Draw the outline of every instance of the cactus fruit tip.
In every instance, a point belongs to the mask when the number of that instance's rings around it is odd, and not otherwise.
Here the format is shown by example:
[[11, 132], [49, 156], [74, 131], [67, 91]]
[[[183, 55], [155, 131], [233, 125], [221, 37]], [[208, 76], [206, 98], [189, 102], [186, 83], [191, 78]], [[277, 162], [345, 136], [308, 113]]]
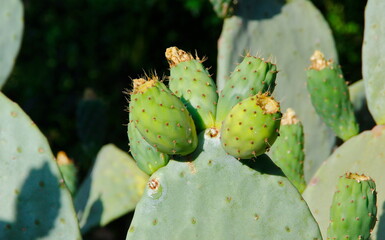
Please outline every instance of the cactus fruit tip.
[[155, 76], [151, 76], [153, 77], [147, 79], [147, 80], [143, 78], [135, 79], [133, 79], [133, 94], [142, 93], [144, 93], [147, 88], [153, 87], [158, 80], [158, 77]]
[[165, 55], [169, 63], [170, 67], [171, 67], [175, 66], [181, 62], [185, 62], [194, 59], [194, 58], [191, 54], [184, 51], [176, 47], [170, 47], [166, 49]]
[[281, 125], [288, 125], [297, 124], [299, 121], [294, 110], [290, 108], [288, 108], [284, 114], [281, 120]]
[[321, 70], [333, 63], [333, 61], [331, 60], [326, 60], [323, 53], [321, 51], [317, 50], [315, 50], [315, 51], [311, 57], [310, 60], [311, 60], [311, 64], [310, 69], [319, 70]]
[[74, 163], [73, 162], [67, 155], [64, 151], [59, 151], [57, 154], [56, 160], [59, 166], [66, 165]]
[[256, 103], [259, 107], [260, 106], [264, 113], [273, 114], [278, 112], [279, 110], [280, 112], [280, 106], [278, 102], [274, 100], [274, 98], [269, 96], [266, 94], [259, 94], [255, 96], [256, 98]]
[[358, 182], [364, 181], [368, 181], [373, 180], [369, 177], [364, 175], [365, 174], [360, 175], [356, 173], [347, 172], [346, 174], [345, 172], [345, 178], [355, 180]]

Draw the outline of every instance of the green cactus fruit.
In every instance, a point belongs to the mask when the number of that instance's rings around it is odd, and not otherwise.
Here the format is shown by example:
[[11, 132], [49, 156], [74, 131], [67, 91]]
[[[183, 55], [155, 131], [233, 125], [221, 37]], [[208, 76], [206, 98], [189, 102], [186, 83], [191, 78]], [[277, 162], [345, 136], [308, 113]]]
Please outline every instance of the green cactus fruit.
[[331, 30], [319, 10], [313, 4], [310, 0], [271, 1], [241, 0], [238, 5], [234, 15], [224, 20], [221, 36], [218, 41], [217, 74], [217, 87], [220, 92], [228, 80], [228, 73], [234, 69], [234, 63], [241, 61], [241, 55], [246, 49], [252, 54], [256, 53], [265, 58], [274, 57], [279, 65], [279, 73], [276, 80], [279, 84], [274, 89], [274, 97], [281, 102], [281, 108], [285, 110], [290, 107], [296, 110], [296, 113], [302, 121], [306, 138], [305, 147], [305, 177], [308, 181], [329, 154], [334, 146], [335, 138], [334, 134], [322, 121], [312, 107], [310, 98], [306, 88], [306, 73], [304, 69], [308, 67], [308, 57], [317, 49], [323, 50], [325, 55], [337, 60], [337, 54]]
[[333, 240], [334, 239], [356, 239], [369, 240], [372, 231], [375, 225], [376, 221], [377, 208], [376, 203], [377, 199], [376, 184], [371, 178], [364, 175], [360, 175], [351, 173], [347, 173], [339, 179], [336, 192], [334, 194], [332, 204], [330, 210], [330, 221], [327, 233], [327, 239]]
[[137, 167], [133, 158], [124, 151], [112, 144], [108, 144], [103, 146], [97, 155], [94, 166], [80, 186], [74, 200], [74, 203], [79, 220], [80, 227], [83, 234], [96, 226], [104, 226], [127, 213], [134, 210], [137, 203], [140, 200], [149, 177]]
[[[385, 125], [378, 125], [369, 131], [365, 131], [347, 141], [334, 151], [332, 155], [325, 161], [313, 177], [304, 191], [303, 196], [320, 226], [324, 239], [326, 239], [326, 231], [330, 221], [329, 216], [329, 209], [331, 205], [335, 188], [338, 184], [338, 180], [341, 175], [346, 172], [362, 172], [376, 180], [377, 190], [385, 189], [385, 176], [383, 167], [385, 163], [385, 150], [384, 146], [385, 138]], [[381, 240], [385, 239], [385, 191], [378, 191], [377, 197], [378, 209], [378, 221], [371, 235], [371, 240]]]
[[221, 146], [219, 135], [211, 137], [212, 133], [208, 130], [199, 135], [199, 146], [192, 156], [192, 161], [183, 162], [171, 160], [167, 165], [154, 173], [149, 180], [142, 198], [136, 207], [134, 216], [127, 234], [127, 240], [142, 240], [159, 239], [178, 240], [182, 239], [197, 240], [211, 240], [215, 239], [228, 240], [268, 240], [297, 240], [301, 239], [320, 240], [321, 238], [318, 226], [302, 198], [296, 189], [271, 161], [267, 156], [262, 159], [270, 171], [256, 170], [245, 165], [233, 157], [225, 153]]
[[365, 9], [365, 23], [364, 38], [362, 50], [362, 71], [369, 111], [378, 125], [385, 124], [385, 106], [384, 102], [385, 96], [385, 83], [384, 79], [385, 73], [385, 57], [384, 59], [385, 51], [385, 13], [384, 15], [385, 7], [385, 1], [381, 0], [369, 0]]
[[128, 126], [128, 134], [130, 145], [130, 151], [140, 169], [147, 174], [150, 175], [157, 170], [167, 164], [169, 160], [169, 156], [166, 154], [157, 150], [157, 149], [148, 143], [143, 137], [134, 125], [131, 122]]
[[282, 170], [288, 178], [294, 185], [298, 189], [301, 194], [306, 187], [306, 182], [304, 178], [304, 161], [305, 157], [304, 150], [304, 135], [302, 123], [298, 119], [294, 111], [290, 108], [288, 108], [282, 117], [280, 126], [279, 135], [271, 149], [270, 155], [271, 155], [273, 160]]
[[339, 66], [331, 60], [326, 60], [321, 52], [317, 50], [314, 53], [311, 58], [312, 65], [310, 67], [307, 71], [307, 87], [310, 94], [312, 103], [318, 113], [326, 124], [328, 126], [333, 130], [338, 137], [345, 141], [359, 133], [359, 127], [355, 117], [352, 103], [350, 101], [348, 88], [343, 77], [342, 72]]
[[211, 4], [212, 3], [214, 11], [215, 11], [218, 17], [223, 18], [231, 17], [234, 13], [234, 11], [238, 2], [237, 0], [210, 0]]
[[208, 72], [204, 67], [202, 63], [205, 60], [200, 60], [197, 56], [196, 60], [191, 54], [179, 49], [175, 47], [171, 47], [167, 49], [165, 54], [170, 66], [169, 88], [175, 95], [179, 97], [186, 106], [193, 118], [198, 132], [214, 126], [215, 121], [216, 107], [218, 97], [215, 83]]
[[247, 54], [239, 65], [235, 69], [226, 83], [223, 90], [220, 92], [218, 101], [216, 125], [219, 127], [233, 106], [234, 106], [241, 101], [255, 94], [269, 92], [267, 93], [272, 93], [275, 87], [275, 81], [277, 73], [276, 65], [263, 59], [251, 56], [252, 55]]
[[57, 163], [59, 167], [59, 169], [63, 177], [65, 183], [68, 189], [72, 195], [74, 195], [77, 189], [77, 184], [78, 180], [77, 175], [78, 170], [74, 163], [67, 155], [64, 151], [59, 151], [56, 158]]
[[262, 154], [269, 149], [276, 139], [277, 138], [280, 125], [281, 115], [279, 103], [275, 101], [273, 97], [270, 97], [266, 94], [259, 94], [247, 98], [233, 107], [224, 121], [220, 131], [221, 137], [221, 142], [223, 147], [227, 153], [235, 157], [243, 159], [251, 158]]
[[176, 96], [155, 76], [146, 80], [142, 78], [133, 80], [134, 84], [134, 89], [132, 93], [129, 108], [131, 118], [130, 120], [135, 126], [146, 140], [157, 149], [162, 152], [169, 154], [173, 154], [186, 155], [194, 151], [197, 145], [197, 135], [194, 122], [188, 111], [180, 99]]
[[71, 239], [80, 240], [81, 236], [71, 196], [63, 180], [47, 140], [37, 127], [18, 105], [13, 102], [0, 92], [0, 196], [0, 240], [29, 240], [33, 239], [46, 240], [66, 240]]
[[18, 0], [2, 0], [0, 4], [1, 5], [0, 10], [0, 90], [10, 74], [14, 64], [21, 45], [24, 21], [23, 16], [23, 6], [22, 1]]

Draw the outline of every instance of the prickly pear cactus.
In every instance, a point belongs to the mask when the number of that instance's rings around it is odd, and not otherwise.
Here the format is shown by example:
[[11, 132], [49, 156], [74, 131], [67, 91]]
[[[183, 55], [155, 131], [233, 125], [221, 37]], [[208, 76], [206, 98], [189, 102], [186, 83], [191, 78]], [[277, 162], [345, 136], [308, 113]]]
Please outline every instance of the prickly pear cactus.
[[23, 28], [24, 19], [23, 18], [23, 6], [20, 0], [2, 0], [0, 4], [1, 5], [0, 10], [0, 89], [1, 89], [9, 75], [12, 69], [21, 44]]
[[257, 171], [243, 164], [223, 151], [218, 135], [214, 137], [210, 129], [200, 135], [198, 149], [188, 158], [193, 161], [182, 162], [171, 160], [168, 165], [158, 170], [151, 176], [142, 199], [137, 206], [133, 220], [127, 234], [127, 240], [136, 239], [243, 239], [287, 239], [321, 239], [318, 227], [301, 196], [295, 188], [272, 162], [268, 157], [255, 160], [256, 165], [261, 166], [268, 165], [268, 171]]
[[[385, 162], [385, 150], [384, 146], [385, 138], [385, 125], [378, 125], [370, 131], [365, 131], [358, 135], [350, 139], [338, 148], [325, 162], [316, 173], [309, 183], [303, 195], [319, 225], [324, 237], [326, 238], [326, 232], [329, 222], [329, 209], [332, 203], [332, 198], [340, 176], [346, 172], [359, 172], [371, 177], [376, 181], [377, 189], [384, 189], [385, 177], [383, 169]], [[378, 221], [370, 237], [374, 240], [380, 240], [385, 239], [385, 192], [379, 190], [377, 195], [378, 213]]]
[[370, 239], [370, 235], [376, 222], [377, 206], [377, 199], [376, 184], [371, 178], [364, 175], [360, 175], [351, 173], [347, 173], [339, 179], [336, 192], [334, 194], [332, 204], [330, 210], [330, 221], [327, 235], [327, 239], [357, 239], [368, 240]]
[[166, 57], [169, 63], [170, 67], [169, 87], [172, 92], [182, 100], [191, 114], [196, 125], [197, 132], [200, 132], [206, 129], [214, 126], [215, 121], [216, 107], [218, 99], [217, 90], [215, 83], [202, 63], [205, 60], [200, 60], [198, 57], [194, 58], [191, 54], [175, 47], [171, 47], [166, 50]]
[[148, 142], [160, 151], [169, 154], [175, 154], [186, 155], [194, 151], [197, 145], [197, 135], [194, 122], [190, 114], [180, 99], [176, 96], [155, 76], [148, 79], [134, 79], [134, 89], [130, 94], [130, 100], [129, 111], [131, 116], [130, 121], [139, 131], [145, 139]]
[[278, 69], [277, 84], [274, 95], [278, 101], [281, 101], [281, 107], [283, 111], [290, 107], [294, 109], [303, 123], [306, 138], [305, 147], [306, 158], [305, 163], [305, 176], [308, 180], [329, 154], [334, 143], [334, 137], [332, 133], [321, 120], [313, 109], [306, 88], [306, 74], [304, 70], [308, 65], [308, 58], [316, 49], [320, 49], [327, 56], [336, 60], [337, 56], [331, 32], [326, 22], [310, 1], [303, 0], [281, 1], [266, 1], [244, 0], [239, 2], [235, 15], [225, 20], [221, 36], [219, 40], [218, 67], [217, 85], [219, 90], [223, 90], [229, 72], [233, 70], [235, 64], [240, 61], [240, 57], [246, 49], [253, 54], [259, 53], [261, 57], [269, 58], [271, 56], [277, 60]]
[[385, 106], [384, 102], [385, 96], [385, 83], [384, 79], [385, 73], [385, 47], [383, 43], [385, 42], [385, 17], [384, 13], [385, 7], [385, 2], [381, 0], [369, 0], [365, 10], [365, 27], [363, 47], [362, 51], [363, 63], [363, 78], [365, 83], [366, 95], [370, 112], [377, 124], [385, 124]]
[[272, 156], [272, 160], [279, 166], [291, 182], [296, 186], [300, 193], [302, 193], [306, 187], [306, 183], [304, 177], [304, 162], [305, 158], [304, 149], [304, 136], [302, 123], [300, 122], [295, 113], [291, 108], [288, 108], [284, 114], [281, 120], [281, 124], [279, 132], [279, 136], [274, 144], [271, 149], [269, 155]]
[[316, 50], [310, 59], [312, 63], [310, 67], [307, 70], [307, 87], [310, 94], [312, 103], [317, 112], [326, 124], [328, 126], [332, 129], [338, 137], [345, 141], [359, 133], [359, 127], [355, 117], [352, 103], [350, 102], [349, 91], [344, 78], [340, 67], [332, 60], [326, 60], [322, 52]]
[[13, 239], [17, 240], [44, 239], [56, 240], [81, 239], [80, 233], [70, 194], [65, 186], [59, 170], [46, 139], [26, 114], [14, 103], [0, 93], [0, 188], [1, 195], [0, 200], [0, 239]]
[[141, 171], [135, 164], [135, 162], [129, 155], [112, 144], [109, 144], [102, 147], [96, 158], [94, 167], [89, 175], [79, 188], [74, 201], [82, 233], [86, 232], [91, 228], [97, 226], [104, 226], [113, 220], [135, 209], [137, 203], [142, 195], [148, 176]]
[[223, 122], [220, 133], [222, 146], [226, 152], [235, 157], [243, 159], [247, 159], [258, 156], [269, 150], [272, 145], [275, 141], [278, 135], [280, 124], [281, 114], [279, 105], [280, 104], [266, 94], [258, 94], [245, 99], [232, 108]]

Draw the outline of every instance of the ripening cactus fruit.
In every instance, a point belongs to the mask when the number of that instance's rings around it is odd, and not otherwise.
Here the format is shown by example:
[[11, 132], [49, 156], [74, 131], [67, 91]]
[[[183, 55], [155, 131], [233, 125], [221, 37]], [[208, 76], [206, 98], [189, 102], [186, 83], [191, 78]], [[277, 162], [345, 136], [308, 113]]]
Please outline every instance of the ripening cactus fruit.
[[207, 70], [202, 63], [205, 60], [200, 60], [198, 57], [194, 58], [191, 54], [175, 47], [171, 47], [167, 49], [165, 54], [170, 66], [169, 89], [177, 96], [181, 99], [192, 116], [196, 125], [196, 128], [198, 133], [206, 129], [214, 126], [215, 121], [216, 107], [218, 99], [215, 82], [213, 80]]
[[345, 141], [359, 133], [359, 127], [354, 114], [354, 110], [349, 98], [349, 93], [348, 88], [343, 77], [342, 72], [339, 66], [331, 60], [326, 60], [320, 51], [315, 51], [311, 58], [312, 63], [307, 72], [307, 87], [310, 94], [312, 103], [318, 113], [326, 124], [328, 126], [333, 130], [338, 137]]
[[371, 178], [364, 175], [360, 175], [351, 173], [346, 173], [344, 176], [340, 177], [337, 187], [337, 191], [335, 192], [330, 210], [330, 221], [327, 234], [327, 239], [334, 240], [346, 239], [353, 240], [359, 239], [362, 240], [369, 240], [371, 232], [375, 225], [376, 221], [377, 208], [376, 204], [377, 198], [376, 187], [375, 183]]
[[262, 154], [271, 147], [278, 135], [281, 117], [280, 106], [274, 99], [266, 94], [258, 94], [245, 99], [234, 106], [224, 120], [220, 131], [221, 143], [226, 152], [231, 155], [238, 158], [245, 159], [255, 157]]
[[271, 94], [275, 87], [275, 82], [277, 71], [276, 65], [261, 58], [258, 58], [247, 54], [242, 61], [231, 74], [222, 91], [220, 92], [218, 102], [216, 124], [219, 127], [233, 106], [234, 106], [241, 101], [251, 96], [261, 93], [266, 93]]
[[194, 151], [197, 146], [198, 140], [195, 125], [191, 116], [181, 100], [174, 94], [155, 76], [151, 78], [145, 79], [142, 78], [133, 80], [134, 88], [130, 95], [130, 102], [129, 107], [130, 117], [130, 124], [133, 123], [148, 143], [158, 150], [167, 154], [173, 154], [186, 155]]
[[75, 193], [77, 189], [77, 185], [78, 181], [77, 174], [78, 171], [72, 159], [70, 159], [64, 151], [59, 151], [56, 158], [57, 163], [65, 184], [72, 195], [75, 195]]
[[147, 174], [151, 175], [158, 169], [166, 165], [169, 160], [169, 156], [165, 153], [159, 151], [145, 140], [138, 130], [131, 122], [128, 126], [128, 134], [130, 149], [131, 153], [137, 164], [140, 169]]
[[289, 107], [284, 114], [281, 120], [280, 128], [279, 132], [279, 136], [276, 141], [271, 150], [272, 154], [272, 158], [275, 163], [279, 166], [288, 178], [294, 185], [301, 194], [306, 187], [306, 182], [304, 178], [304, 161], [305, 157], [304, 148], [304, 136], [303, 125], [298, 119], [294, 111]]

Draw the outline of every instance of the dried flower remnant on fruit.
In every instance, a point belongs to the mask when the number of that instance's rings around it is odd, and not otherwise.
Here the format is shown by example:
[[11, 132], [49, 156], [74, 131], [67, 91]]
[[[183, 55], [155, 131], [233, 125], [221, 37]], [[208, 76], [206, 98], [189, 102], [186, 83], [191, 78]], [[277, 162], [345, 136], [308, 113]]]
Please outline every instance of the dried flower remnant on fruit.
[[262, 109], [264, 113], [268, 114], [272, 114], [276, 113], [280, 111], [280, 106], [278, 102], [274, 100], [274, 98], [273, 97], [269, 97], [268, 94], [264, 94], [260, 95], [256, 95], [256, 104]]
[[321, 70], [327, 67], [333, 63], [333, 61], [332, 59], [328, 60], [325, 59], [324, 55], [321, 51], [317, 50], [313, 53], [313, 54], [310, 59], [311, 60], [311, 64], [310, 69], [319, 70]]
[[184, 51], [175, 47], [171, 47], [166, 49], [165, 55], [171, 67], [175, 66], [181, 62], [184, 62], [189, 61], [194, 59], [194, 58], [191, 54]]
[[281, 120], [281, 125], [288, 125], [297, 124], [299, 121], [294, 110], [290, 108], [288, 108], [284, 114]]
[[147, 89], [154, 86], [158, 79], [156, 76], [153, 77], [146, 80], [142, 78], [136, 79], [133, 80], [133, 94], [142, 93]]

